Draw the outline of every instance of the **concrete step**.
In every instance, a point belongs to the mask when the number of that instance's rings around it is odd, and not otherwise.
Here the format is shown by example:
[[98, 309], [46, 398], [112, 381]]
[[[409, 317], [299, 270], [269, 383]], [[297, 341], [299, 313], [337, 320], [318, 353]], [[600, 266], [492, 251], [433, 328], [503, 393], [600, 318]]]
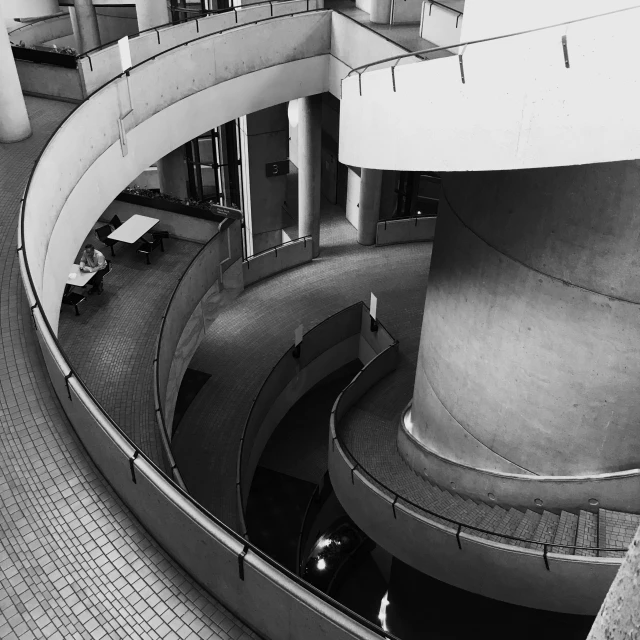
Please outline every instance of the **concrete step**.
[[597, 556], [598, 551], [587, 551], [581, 550], [577, 547], [598, 547], [598, 515], [593, 513], [581, 510], [579, 513], [576, 540], [576, 546], [575, 555], [584, 556]]
[[[599, 542], [598, 546], [604, 548], [617, 548], [625, 549], [629, 547], [640, 524], [640, 514], [632, 514], [608, 510], [604, 509], [600, 509], [598, 515], [598, 538]], [[604, 552], [599, 552], [601, 557], [624, 557], [626, 551], [606, 551]]]
[[[532, 537], [533, 540], [543, 543], [551, 543], [555, 535], [561, 517], [548, 511], [544, 511]], [[542, 550], [544, 548], [542, 544], [529, 543], [529, 548]]]
[[[535, 532], [541, 518], [541, 515], [531, 510], [527, 510], [516, 529], [514, 533], [515, 537], [526, 539], [531, 539]], [[530, 543], [524, 542], [516, 542], [514, 546], [524, 547], [528, 547]]]
[[[500, 525], [507, 515], [506, 511], [500, 507], [495, 506], [487, 513], [477, 526], [482, 529], [490, 531], [495, 531]], [[480, 538], [496, 541], [501, 541], [500, 536], [488, 534], [488, 533], [475, 532], [474, 535]]]
[[578, 524], [578, 516], [563, 510], [560, 515], [560, 519], [553, 540], [554, 544], [563, 545], [573, 545], [569, 547], [550, 547], [548, 551], [568, 555], [574, 555], [576, 537]]

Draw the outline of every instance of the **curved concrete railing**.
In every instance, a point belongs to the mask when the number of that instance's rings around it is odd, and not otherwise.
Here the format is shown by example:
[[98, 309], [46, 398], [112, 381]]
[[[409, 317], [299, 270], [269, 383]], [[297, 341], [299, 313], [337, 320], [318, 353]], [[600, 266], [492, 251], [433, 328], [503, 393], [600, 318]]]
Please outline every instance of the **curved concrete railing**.
[[614, 473], [573, 476], [548, 476], [516, 474], [485, 470], [455, 462], [426, 449], [411, 433], [409, 416], [411, 403], [403, 411], [398, 437], [398, 448], [401, 455], [417, 473], [442, 486], [451, 486], [453, 490], [482, 501], [493, 501], [502, 506], [534, 509], [542, 507], [548, 510], [579, 510], [596, 511], [600, 508], [636, 513], [640, 513], [640, 469], [633, 469]]
[[164, 313], [156, 346], [156, 356], [154, 360], [155, 400], [156, 417], [171, 469], [175, 472], [176, 468], [168, 442], [172, 439], [172, 426], [176, 401], [183, 376], [208, 327], [215, 319], [223, 307], [235, 299], [243, 289], [241, 266], [241, 240], [240, 220], [226, 219], [220, 222], [220, 230], [194, 257], [175, 288]]
[[391, 244], [417, 242], [432, 241], [434, 237], [437, 219], [437, 217], [429, 216], [415, 216], [413, 217], [385, 220], [377, 223], [376, 232], [376, 246], [382, 246]]
[[243, 273], [245, 286], [252, 284], [280, 272], [311, 261], [313, 245], [311, 235], [290, 241], [263, 251], [250, 257], [243, 262]]
[[[77, 108], [57, 130], [42, 153], [32, 173], [21, 205], [18, 246], [20, 268], [38, 339], [53, 388], [78, 437], [113, 488], [164, 549], [215, 597], [266, 638], [299, 637], [318, 639], [376, 638], [389, 635], [325, 596], [277, 564], [208, 513], [155, 466], [106, 413], [74, 371], [56, 338], [60, 301], [70, 261], [95, 220], [121, 190], [147, 166], [177, 146], [211, 128], [245, 113], [327, 90], [327, 56], [330, 45], [330, 14], [316, 12], [247, 26], [172, 50], [116, 79]], [[197, 60], [216, 60], [215, 66], [197, 64]], [[246, 47], [251, 40], [257, 47]]]
[[67, 36], [73, 34], [71, 19], [69, 13], [63, 13], [58, 15], [45, 18], [27, 24], [9, 32], [9, 37], [12, 43], [18, 44], [22, 41], [26, 45], [38, 45], [48, 41]]
[[328, 318], [304, 334], [299, 350], [292, 346], [282, 357], [266, 378], [252, 406], [241, 438], [237, 464], [237, 494], [238, 516], [243, 534], [247, 534], [244, 514], [254, 473], [269, 438], [279, 423], [293, 405], [315, 385], [328, 375], [354, 360], [358, 359], [366, 365], [382, 351], [388, 351], [397, 358], [398, 344], [379, 323], [377, 331], [372, 331], [368, 307], [361, 301]]
[[[129, 42], [132, 64], [137, 65], [177, 46], [241, 25], [272, 17], [284, 16], [323, 8], [323, 0], [292, 0], [274, 1], [267, 1], [229, 9], [200, 18], [196, 18], [174, 25], [168, 24], [143, 31], [129, 38]], [[78, 57], [78, 68], [81, 74], [86, 97], [91, 95], [122, 71], [118, 43], [109, 43], [97, 49], [86, 52]]]
[[[530, 31], [448, 45], [412, 53], [425, 56], [453, 47], [459, 55], [400, 66], [407, 54], [361, 66], [342, 82], [339, 159], [343, 164], [384, 170], [445, 171], [498, 170], [559, 166], [637, 159], [640, 155], [640, 134], [635, 107], [635, 35], [640, 27], [640, 5]], [[614, 119], [593, 95], [606, 96], [607, 105], [616, 105]], [[382, 141], [376, 139], [379, 130], [387, 132]], [[388, 69], [371, 70], [377, 65], [391, 65]]]
[[394, 368], [391, 355], [384, 351], [363, 369], [337, 399], [331, 415], [329, 450], [329, 469], [332, 485], [341, 504], [360, 528], [392, 555], [436, 579], [479, 594], [519, 605], [577, 614], [595, 615], [623, 559], [567, 555], [549, 552], [550, 544], [540, 550], [499, 543], [478, 537], [482, 529], [468, 526], [446, 517], [432, 514], [404, 499], [371, 476], [347, 450], [338, 433], [340, 421], [352, 405], [380, 379]]

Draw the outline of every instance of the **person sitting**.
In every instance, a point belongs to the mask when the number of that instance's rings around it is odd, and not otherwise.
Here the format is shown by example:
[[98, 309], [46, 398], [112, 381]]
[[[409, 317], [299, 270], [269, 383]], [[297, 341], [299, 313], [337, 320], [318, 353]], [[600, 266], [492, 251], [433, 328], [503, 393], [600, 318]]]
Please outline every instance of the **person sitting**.
[[103, 286], [102, 281], [107, 267], [107, 263], [105, 257], [100, 251], [96, 250], [92, 244], [87, 244], [84, 249], [79, 266], [81, 272], [94, 272], [95, 274], [88, 284], [91, 286], [89, 293], [97, 292], [98, 294], [102, 294]]

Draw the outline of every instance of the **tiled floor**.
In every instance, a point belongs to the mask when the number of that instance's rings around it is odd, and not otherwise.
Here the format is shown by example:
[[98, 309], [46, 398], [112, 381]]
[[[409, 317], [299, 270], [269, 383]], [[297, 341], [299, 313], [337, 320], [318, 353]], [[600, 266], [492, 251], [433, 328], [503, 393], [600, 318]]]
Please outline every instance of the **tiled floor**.
[[113, 258], [108, 248], [103, 248], [93, 239], [98, 247], [112, 263], [111, 272], [104, 278], [104, 291], [102, 295], [90, 295], [80, 306], [80, 316], [76, 316], [72, 306], [63, 306], [60, 314], [59, 338], [63, 348], [81, 377], [98, 401], [125, 432], [159, 467], [163, 469], [162, 446], [155, 418], [153, 386], [153, 362], [157, 337], [167, 303], [180, 277], [201, 246], [195, 243], [170, 239], [165, 241], [165, 253], [155, 250], [151, 258], [152, 264], [147, 266], [144, 257], [135, 253], [135, 247], [121, 244], [115, 246], [116, 254]]
[[35, 134], [28, 140], [12, 145], [0, 145], [0, 331], [1, 335], [0, 382], [0, 636], [1, 640], [132, 638], [156, 639], [201, 638], [247, 638], [256, 636], [190, 579], [156, 544], [114, 493], [89, 459], [70, 427], [53, 394], [40, 355], [20, 277], [15, 242], [19, 200], [36, 157], [55, 127], [72, 110], [69, 104], [33, 98], [26, 99]]
[[380, 320], [400, 342], [401, 362], [399, 370], [379, 389], [378, 412], [389, 420], [398, 420], [402, 406], [411, 399], [431, 248], [430, 242], [377, 248], [360, 246], [355, 241], [355, 231], [340, 211], [327, 205], [323, 211], [320, 257], [311, 264], [296, 268], [250, 287], [216, 319], [189, 365], [212, 375], [187, 411], [172, 446], [177, 463], [188, 489], [205, 507], [232, 527], [236, 527], [236, 459], [240, 437], [253, 400], [267, 374], [291, 343], [295, 327], [301, 322], [307, 330], [343, 308], [360, 300], [368, 301], [372, 291], [377, 295]]

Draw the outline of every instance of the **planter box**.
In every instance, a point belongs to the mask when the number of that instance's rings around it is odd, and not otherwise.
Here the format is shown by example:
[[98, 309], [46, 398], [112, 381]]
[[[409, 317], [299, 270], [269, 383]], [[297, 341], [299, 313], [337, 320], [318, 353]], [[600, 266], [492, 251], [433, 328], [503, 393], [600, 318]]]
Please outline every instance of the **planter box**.
[[51, 50], [35, 49], [23, 47], [11, 46], [14, 59], [55, 66], [73, 69], [77, 68], [76, 56], [59, 53], [56, 53]]
[[215, 211], [169, 201], [162, 198], [156, 198], [123, 192], [116, 197], [116, 200], [151, 208], [219, 223], [228, 218], [237, 219], [242, 219], [242, 214], [238, 210], [220, 206], [215, 206]]

